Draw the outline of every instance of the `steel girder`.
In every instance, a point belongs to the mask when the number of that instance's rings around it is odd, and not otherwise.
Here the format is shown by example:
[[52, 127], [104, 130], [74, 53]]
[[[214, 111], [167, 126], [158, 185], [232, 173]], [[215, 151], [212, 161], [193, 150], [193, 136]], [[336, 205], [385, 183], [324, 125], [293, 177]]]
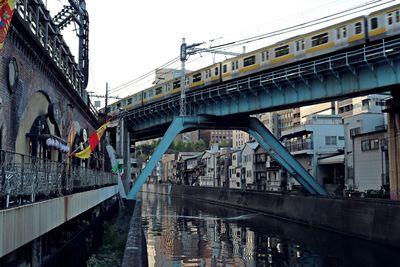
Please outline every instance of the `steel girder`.
[[135, 199], [136, 195], [155, 167], [157, 163], [161, 158], [178, 134], [184, 131], [192, 129], [236, 129], [245, 131], [252, 135], [280, 165], [284, 168], [306, 189], [313, 195], [327, 195], [326, 191], [304, 168], [286, 149], [264, 125], [257, 119], [253, 117], [243, 116], [236, 117], [226, 116], [221, 117], [215, 116], [203, 115], [201, 116], [179, 117], [175, 118], [165, 133], [163, 138], [156, 148], [153, 154], [131, 189], [127, 196], [128, 199]]

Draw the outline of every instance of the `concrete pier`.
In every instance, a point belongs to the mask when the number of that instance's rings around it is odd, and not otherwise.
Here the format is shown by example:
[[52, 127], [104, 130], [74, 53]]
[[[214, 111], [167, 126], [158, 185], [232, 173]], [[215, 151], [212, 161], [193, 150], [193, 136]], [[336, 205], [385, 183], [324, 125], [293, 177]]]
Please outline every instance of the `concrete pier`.
[[387, 101], [388, 123], [388, 147], [389, 165], [390, 187], [390, 196], [392, 200], [400, 200], [400, 160], [399, 162], [400, 154], [400, 92], [392, 92], [393, 98]]

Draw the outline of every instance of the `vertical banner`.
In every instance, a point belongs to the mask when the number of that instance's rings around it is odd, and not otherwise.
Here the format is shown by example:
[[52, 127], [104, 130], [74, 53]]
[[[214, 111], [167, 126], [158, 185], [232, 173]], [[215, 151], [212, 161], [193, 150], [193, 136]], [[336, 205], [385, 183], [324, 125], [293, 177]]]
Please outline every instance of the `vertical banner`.
[[2, 49], [4, 45], [4, 42], [6, 38], [8, 29], [12, 18], [16, 2], [16, 0], [0, 0], [0, 49]]

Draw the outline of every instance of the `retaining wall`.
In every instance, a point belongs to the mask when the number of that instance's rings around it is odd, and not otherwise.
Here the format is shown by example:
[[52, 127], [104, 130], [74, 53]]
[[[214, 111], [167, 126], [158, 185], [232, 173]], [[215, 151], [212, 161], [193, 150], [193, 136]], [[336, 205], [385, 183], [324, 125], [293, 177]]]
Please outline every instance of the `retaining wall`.
[[261, 212], [288, 220], [349, 235], [390, 245], [400, 247], [400, 202], [396, 201], [371, 199], [361, 199], [307, 196], [236, 190], [231, 189], [199, 187], [158, 185], [147, 185], [143, 187], [143, 191], [157, 192], [164, 194], [170, 193], [175, 196], [188, 197], [219, 204], [243, 208], [250, 210]]

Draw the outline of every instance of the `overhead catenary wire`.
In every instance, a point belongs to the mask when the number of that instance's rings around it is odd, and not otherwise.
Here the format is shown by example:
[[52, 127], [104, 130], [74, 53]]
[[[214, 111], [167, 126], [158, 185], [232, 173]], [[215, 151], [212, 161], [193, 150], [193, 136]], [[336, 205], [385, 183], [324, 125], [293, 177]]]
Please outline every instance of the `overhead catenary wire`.
[[211, 49], [226, 49], [257, 41], [268, 38], [299, 30], [302, 29], [314, 26], [334, 20], [355, 14], [364, 11], [384, 5], [396, 1], [394, 0], [387, 0], [389, 1], [381, 0], [375, 0], [365, 4], [355, 7], [327, 16], [326, 16], [306, 22], [293, 26], [288, 27], [267, 33], [250, 37], [235, 41], [233, 41], [223, 44], [208, 47]]
[[173, 64], [178, 61], [179, 61], [179, 56], [163, 64], [155, 69], [148, 72], [120, 85], [113, 88], [109, 90], [109, 93], [112, 94], [117, 92], [129, 86], [154, 74], [154, 72], [158, 70], [159, 69], [167, 67]]
[[[239, 40], [227, 42], [228, 43], [212, 46], [210, 46], [209, 49], [219, 49], [224, 50], [264, 39], [273, 37], [296, 31], [314, 26], [325, 23], [358, 13], [378, 7], [396, 1], [394, 0], [372, 0], [363, 4], [326, 16], [308, 21], [297, 25], [284, 28], [263, 34], [245, 38]], [[159, 69], [164, 68], [173, 64], [179, 61], [179, 56], [175, 58], [154, 69], [123, 84], [117, 86], [113, 88], [108, 93], [113, 94], [119, 91], [152, 75]], [[192, 60], [195, 61], [199, 59], [199, 58]]]

